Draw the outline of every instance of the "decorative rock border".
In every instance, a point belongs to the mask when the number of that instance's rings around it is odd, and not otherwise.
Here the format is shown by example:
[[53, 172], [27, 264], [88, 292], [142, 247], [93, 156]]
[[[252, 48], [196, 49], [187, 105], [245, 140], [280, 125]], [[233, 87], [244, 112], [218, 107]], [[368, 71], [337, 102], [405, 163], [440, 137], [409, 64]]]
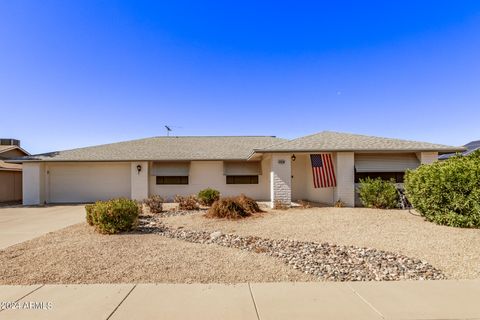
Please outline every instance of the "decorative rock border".
[[280, 240], [266, 239], [254, 236], [240, 236], [233, 234], [224, 234], [218, 231], [212, 232], [188, 230], [181, 227], [175, 228], [167, 226], [160, 221], [159, 217], [151, 216], [145, 216], [140, 219], [139, 231], [147, 233], [153, 233], [194, 243], [213, 244], [259, 253], [264, 253], [270, 256], [278, 258], [295, 269], [315, 276], [322, 280], [339, 281], [426, 280], [446, 279], [442, 272], [424, 261], [393, 253], [370, 248], [364, 248], [352, 246], [342, 246], [326, 243], [308, 242], [282, 239]]
[[159, 217], [157, 218], [163, 217], [180, 216], [198, 213], [202, 213], [206, 212], [206, 209], [190, 210], [177, 210], [171, 209], [173, 210], [166, 210], [159, 213], [144, 213], [140, 218], [140, 220], [147, 217], [152, 218]]

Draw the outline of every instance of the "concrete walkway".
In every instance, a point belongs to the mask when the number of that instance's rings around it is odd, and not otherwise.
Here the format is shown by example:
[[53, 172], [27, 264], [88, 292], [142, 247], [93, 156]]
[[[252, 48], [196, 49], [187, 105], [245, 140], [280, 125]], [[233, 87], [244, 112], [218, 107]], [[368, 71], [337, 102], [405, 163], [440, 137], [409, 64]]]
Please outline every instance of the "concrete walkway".
[[[331, 283], [259, 283], [230, 285], [210, 284], [164, 284], [76, 285], [12, 286], [0, 286], [0, 301], [4, 310], [0, 311], [0, 319], [196, 319], [276, 319], [448, 319], [480, 319], [480, 279], [467, 281], [430, 281]], [[5, 302], [14, 302], [6, 306]]]
[[24, 207], [20, 206], [0, 207], [0, 249], [35, 238], [44, 234], [50, 232], [63, 228], [67, 226], [85, 221], [85, 211], [83, 205], [63, 205], [59, 206]]

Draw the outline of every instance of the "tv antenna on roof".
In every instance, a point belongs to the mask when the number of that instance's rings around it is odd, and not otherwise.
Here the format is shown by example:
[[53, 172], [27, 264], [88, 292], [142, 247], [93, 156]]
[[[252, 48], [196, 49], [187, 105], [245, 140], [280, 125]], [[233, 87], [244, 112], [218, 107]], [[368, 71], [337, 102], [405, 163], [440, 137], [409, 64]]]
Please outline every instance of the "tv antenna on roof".
[[170, 132], [172, 132], [174, 128], [183, 128], [179, 126], [165, 125], [164, 126], [167, 132], [167, 136], [171, 135], [170, 134]]

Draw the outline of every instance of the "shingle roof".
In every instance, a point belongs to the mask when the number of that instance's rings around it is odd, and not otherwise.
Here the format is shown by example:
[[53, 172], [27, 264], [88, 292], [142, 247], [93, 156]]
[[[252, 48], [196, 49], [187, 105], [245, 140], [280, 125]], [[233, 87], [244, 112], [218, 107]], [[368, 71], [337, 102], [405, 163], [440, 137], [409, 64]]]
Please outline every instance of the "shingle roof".
[[215, 136], [193, 137], [182, 136], [184, 137], [156, 137], [75, 149], [48, 153], [29, 156], [21, 158], [18, 162], [29, 161], [126, 161], [149, 160], [246, 160], [251, 153], [253, 149], [266, 147], [273, 144], [285, 141], [286, 140], [270, 136]]
[[7, 151], [11, 149], [13, 149], [17, 146], [7, 145], [0, 145], [0, 153], [3, 152]]
[[130, 161], [151, 160], [155, 161], [192, 160], [245, 160], [255, 152], [259, 153], [272, 152], [305, 152], [328, 151], [401, 151], [405, 152], [426, 151], [437, 151], [441, 153], [463, 151], [464, 148], [429, 143], [334, 132], [326, 131], [292, 140], [287, 140], [270, 136], [210, 136], [156, 137], [68, 150], [28, 156], [17, 159], [11, 162], [42, 161]]
[[465, 150], [463, 148], [431, 143], [378, 137], [338, 132], [323, 131], [318, 133], [283, 142], [264, 148], [259, 148], [254, 151], [259, 152], [298, 152], [321, 151], [408, 151], [412, 152], [417, 151], [427, 151], [450, 152]]
[[[465, 149], [461, 154], [465, 156], [466, 155], [468, 155], [475, 151], [480, 149], [480, 140], [475, 140], [477, 141], [472, 141], [464, 145]], [[439, 157], [440, 160], [445, 160], [457, 154], [455, 153], [447, 153], [449, 154], [444, 154], [440, 156]]]
[[0, 145], [0, 158], [3, 158], [2, 152], [3, 153], [13, 150], [17, 150], [24, 154], [25, 155], [30, 155], [27, 151], [20, 147], [16, 145]]

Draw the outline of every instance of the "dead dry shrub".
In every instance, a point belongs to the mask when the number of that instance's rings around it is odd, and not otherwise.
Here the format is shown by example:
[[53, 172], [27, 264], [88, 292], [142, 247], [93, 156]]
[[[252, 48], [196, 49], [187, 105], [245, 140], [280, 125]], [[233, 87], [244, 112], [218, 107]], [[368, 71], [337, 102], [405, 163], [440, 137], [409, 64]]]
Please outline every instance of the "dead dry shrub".
[[197, 210], [199, 209], [199, 205], [195, 196], [194, 195], [188, 196], [186, 196], [176, 195], [173, 201], [179, 204], [179, 210]]
[[253, 199], [243, 194], [242, 194], [234, 199], [243, 207], [245, 211], [251, 214], [263, 212], [260, 208], [257, 202]]
[[273, 209], [278, 210], [286, 210], [290, 208], [290, 206], [286, 204], [281, 201], [277, 200], [275, 200], [274, 203]]
[[214, 218], [239, 219], [247, 217], [251, 215], [251, 213], [246, 211], [243, 206], [239, 203], [235, 197], [224, 197], [214, 202], [207, 212], [205, 217]]
[[164, 200], [161, 196], [157, 195], [153, 195], [148, 198], [143, 200], [143, 204], [147, 207], [148, 207], [150, 213], [161, 213], [163, 209], [163, 206]]
[[312, 207], [311, 203], [309, 201], [305, 200], [299, 200], [298, 203], [299, 204], [301, 209], [307, 209]]
[[334, 205], [334, 207], [338, 208], [342, 208], [345, 207], [345, 203], [339, 199], [339, 200], [336, 201]]

